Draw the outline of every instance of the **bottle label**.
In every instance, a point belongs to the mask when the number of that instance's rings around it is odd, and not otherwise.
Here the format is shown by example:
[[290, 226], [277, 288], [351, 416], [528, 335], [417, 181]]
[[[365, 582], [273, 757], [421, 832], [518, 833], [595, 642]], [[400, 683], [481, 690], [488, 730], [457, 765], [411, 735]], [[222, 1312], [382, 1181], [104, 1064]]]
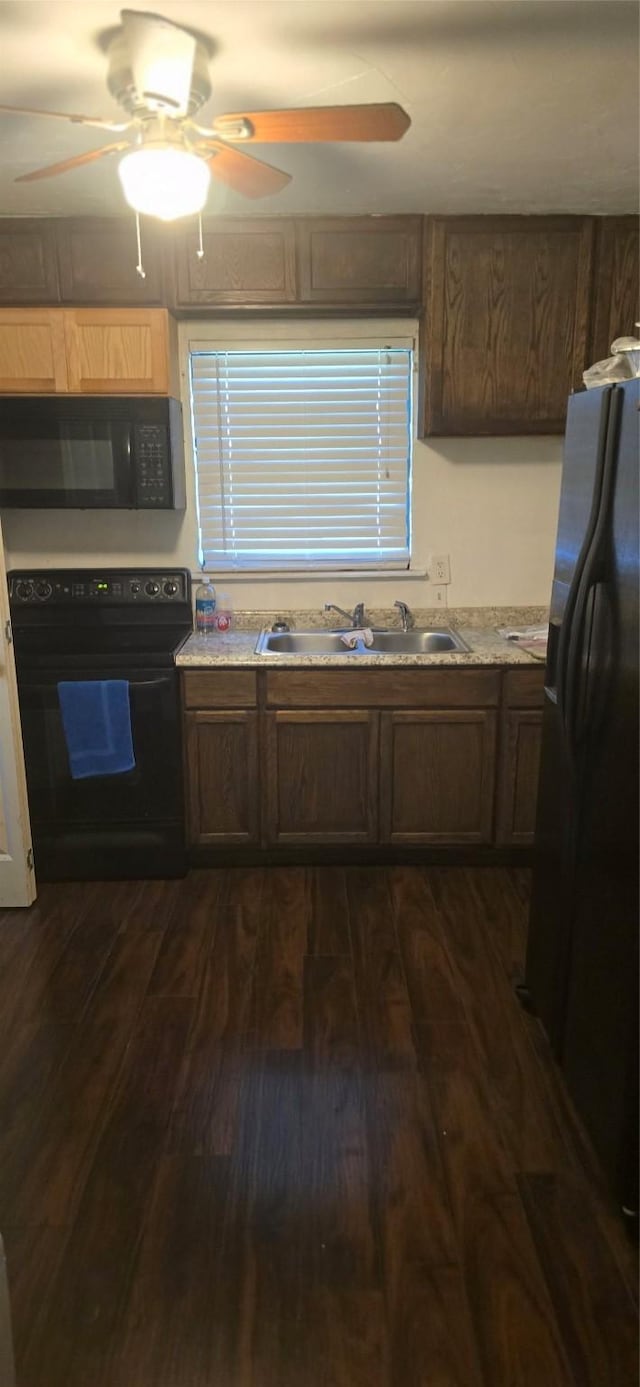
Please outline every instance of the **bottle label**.
[[196, 608], [196, 630], [213, 630], [215, 627], [215, 609], [216, 605], [215, 600], [209, 599], [196, 599], [195, 610]]

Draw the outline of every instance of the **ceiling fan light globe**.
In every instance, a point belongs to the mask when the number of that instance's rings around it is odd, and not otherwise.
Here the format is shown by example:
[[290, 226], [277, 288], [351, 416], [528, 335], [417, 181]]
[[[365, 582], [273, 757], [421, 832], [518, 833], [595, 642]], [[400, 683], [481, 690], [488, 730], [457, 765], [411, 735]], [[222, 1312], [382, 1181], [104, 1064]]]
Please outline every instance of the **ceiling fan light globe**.
[[117, 167], [126, 202], [138, 213], [169, 221], [200, 212], [206, 202], [210, 181], [210, 171], [205, 161], [189, 151], [169, 145], [157, 146], [135, 149], [124, 156]]

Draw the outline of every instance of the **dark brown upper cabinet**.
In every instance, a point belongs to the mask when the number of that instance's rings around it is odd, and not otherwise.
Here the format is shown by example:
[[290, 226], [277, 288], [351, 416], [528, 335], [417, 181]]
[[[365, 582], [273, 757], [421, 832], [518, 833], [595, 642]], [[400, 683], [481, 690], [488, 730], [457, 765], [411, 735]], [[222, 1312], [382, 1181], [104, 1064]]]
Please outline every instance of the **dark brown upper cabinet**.
[[163, 305], [163, 284], [160, 233], [146, 218], [141, 221], [142, 258], [145, 275], [143, 279], [136, 269], [138, 258], [135, 220], [132, 213], [128, 218], [81, 218], [60, 219], [55, 223], [61, 294], [64, 303], [83, 305], [109, 305], [114, 306]]
[[55, 222], [48, 219], [8, 218], [0, 220], [0, 303], [9, 305], [24, 304], [44, 305], [60, 301], [55, 241]]
[[298, 260], [301, 302], [320, 304], [352, 304], [416, 306], [420, 298], [420, 251], [422, 218], [418, 216], [396, 216], [392, 217], [368, 217], [301, 219], [297, 222]]
[[198, 257], [198, 228], [193, 224], [177, 235], [175, 247], [175, 307], [182, 308], [226, 305], [241, 307], [262, 304], [275, 306], [294, 302], [296, 297], [295, 236], [294, 221], [281, 218], [255, 219], [220, 219], [205, 221], [203, 225], [203, 258]]
[[639, 220], [635, 215], [599, 218], [595, 222], [595, 258], [593, 284], [593, 305], [589, 352], [589, 363], [609, 357], [612, 340], [623, 335], [638, 336], [636, 324], [640, 317], [640, 288], [639, 281], [640, 249]]
[[443, 435], [554, 434], [564, 432], [567, 395], [579, 385], [586, 364], [593, 229], [592, 219], [572, 216], [530, 217], [484, 216], [428, 219], [425, 244], [426, 301], [423, 344], [424, 432]]

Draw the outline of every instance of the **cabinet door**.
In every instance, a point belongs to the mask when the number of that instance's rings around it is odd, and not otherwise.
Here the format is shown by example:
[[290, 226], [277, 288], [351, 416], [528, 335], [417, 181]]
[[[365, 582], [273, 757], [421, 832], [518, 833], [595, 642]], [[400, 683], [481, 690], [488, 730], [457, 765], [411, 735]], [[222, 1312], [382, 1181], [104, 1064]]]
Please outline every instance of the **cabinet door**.
[[68, 389], [67, 380], [63, 311], [54, 309], [6, 309], [0, 309], [0, 391], [6, 393], [54, 393]]
[[168, 315], [163, 309], [98, 309], [64, 310], [65, 334], [70, 391], [90, 394], [109, 393], [168, 393]]
[[568, 395], [579, 384], [586, 363], [592, 236], [592, 220], [579, 217], [497, 217], [429, 218], [426, 235], [426, 316], [424, 325], [425, 433], [457, 435], [563, 433]]
[[526, 710], [509, 710], [506, 714], [502, 742], [499, 784], [497, 840], [500, 844], [531, 844], [534, 838], [542, 730], [542, 711]]
[[267, 713], [267, 830], [269, 843], [354, 843], [375, 841], [377, 836], [377, 788], [378, 714], [365, 710], [332, 710], [322, 711], [296, 710]]
[[206, 220], [203, 225], [203, 258], [198, 258], [198, 233], [196, 227], [189, 227], [177, 238], [175, 250], [176, 305], [180, 307], [218, 305], [278, 304], [294, 302], [296, 295], [294, 222], [282, 218], [241, 220], [226, 219]]
[[54, 221], [43, 218], [0, 219], [0, 304], [22, 304], [33, 303], [39, 305], [59, 302], [58, 274], [57, 270]]
[[612, 340], [623, 335], [638, 336], [636, 325], [640, 317], [639, 290], [639, 268], [640, 248], [639, 225], [637, 216], [602, 217], [596, 220], [594, 294], [589, 363], [609, 357]]
[[383, 303], [417, 304], [420, 297], [420, 280], [421, 218], [416, 216], [331, 218], [300, 220], [297, 227], [301, 301], [310, 303], [369, 304]]
[[55, 225], [62, 300], [68, 303], [104, 305], [163, 304], [162, 270], [159, 237], [153, 225], [145, 219], [142, 226], [142, 256], [145, 275], [144, 280], [137, 272], [138, 257], [135, 221], [133, 215], [127, 218], [96, 218], [60, 219]]
[[230, 711], [199, 711], [186, 713], [187, 739], [186, 743], [189, 819], [189, 841], [194, 845], [250, 844], [259, 842], [259, 794], [257, 713], [248, 711], [234, 710]]
[[492, 836], [496, 713], [480, 709], [393, 712], [382, 716], [381, 754], [381, 820], [383, 840], [392, 843], [488, 843]]

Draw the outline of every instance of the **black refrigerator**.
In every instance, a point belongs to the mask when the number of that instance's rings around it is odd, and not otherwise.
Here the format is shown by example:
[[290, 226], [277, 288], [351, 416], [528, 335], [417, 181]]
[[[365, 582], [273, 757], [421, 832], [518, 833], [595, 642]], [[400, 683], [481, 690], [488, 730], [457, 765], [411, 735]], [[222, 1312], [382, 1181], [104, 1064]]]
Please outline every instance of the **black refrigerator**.
[[617, 1202], [632, 1215], [638, 1210], [638, 707], [638, 478], [640, 462], [640, 379], [573, 395], [569, 401], [548, 646], [541, 765], [526, 978], [531, 1004], [544, 1024], [575, 1105], [590, 1136]]

